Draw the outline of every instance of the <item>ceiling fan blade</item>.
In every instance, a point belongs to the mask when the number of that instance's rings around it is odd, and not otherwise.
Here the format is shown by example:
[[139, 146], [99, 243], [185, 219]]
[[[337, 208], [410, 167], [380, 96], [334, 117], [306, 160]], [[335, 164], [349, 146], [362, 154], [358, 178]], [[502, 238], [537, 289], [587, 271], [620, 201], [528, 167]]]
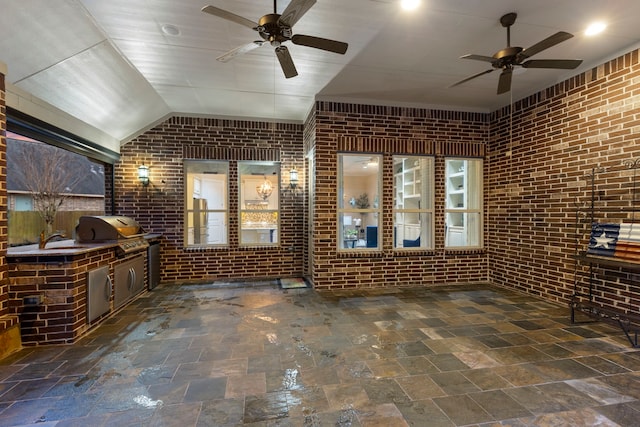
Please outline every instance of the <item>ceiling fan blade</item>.
[[292, 0], [282, 13], [278, 21], [278, 25], [283, 25], [288, 27], [292, 27], [316, 2], [316, 0]]
[[487, 62], [491, 62], [495, 61], [495, 58], [487, 56], [482, 55], [468, 54], [460, 57], [460, 59], [466, 59], [477, 60]]
[[298, 74], [290, 54], [286, 46], [280, 46], [275, 49], [275, 52], [279, 61], [284, 74], [286, 78], [296, 77]]
[[451, 88], [459, 85], [476, 78], [494, 71], [494, 69], [489, 69], [482, 72], [473, 75], [455, 83], [449, 86], [449, 88]]
[[258, 24], [246, 18], [240, 16], [219, 8], [209, 5], [202, 7], [201, 11], [239, 24], [250, 28], [255, 29], [258, 25]]
[[543, 40], [524, 50], [517, 55], [516, 59], [516, 63], [519, 63], [524, 60], [540, 52], [558, 44], [569, 39], [573, 37], [573, 35], [566, 32], [561, 31]]
[[547, 60], [530, 60], [523, 63], [520, 65], [524, 68], [538, 68], [561, 69], [575, 69], [584, 61], [580, 60], [568, 60], [570, 59], [560, 60], [549, 59]]
[[500, 76], [498, 85], [497, 94], [502, 94], [510, 91], [511, 87], [512, 75], [512, 68], [507, 68], [503, 70]]
[[250, 43], [240, 46], [231, 50], [216, 58], [219, 62], [227, 62], [231, 60], [237, 56], [244, 54], [250, 51], [262, 46], [266, 41], [255, 41]]
[[323, 38], [305, 35], [294, 35], [291, 40], [294, 44], [306, 46], [324, 50], [329, 51], [340, 54], [345, 54], [348, 47], [348, 43], [341, 42]]

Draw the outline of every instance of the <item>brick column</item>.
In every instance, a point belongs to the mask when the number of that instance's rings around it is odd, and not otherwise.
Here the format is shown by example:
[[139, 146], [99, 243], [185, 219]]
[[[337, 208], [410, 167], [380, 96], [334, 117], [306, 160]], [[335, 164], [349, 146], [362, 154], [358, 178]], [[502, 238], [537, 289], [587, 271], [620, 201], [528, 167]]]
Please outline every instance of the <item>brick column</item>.
[[7, 68], [5, 64], [0, 61], [0, 359], [7, 355], [20, 349], [22, 344], [18, 316], [8, 314], [9, 288], [7, 256], [8, 238], [7, 205], [8, 205], [7, 188], [6, 181], [7, 183], [6, 138], [7, 121], [6, 108], [6, 96], [5, 77], [7, 73]]
[[6, 258], [8, 238], [7, 211], [8, 197], [7, 199], [6, 174], [6, 126], [7, 122], [6, 111], [6, 101], [5, 78], [7, 71], [6, 64], [0, 62], [0, 316], [7, 314], [8, 310], [8, 288], [7, 265]]

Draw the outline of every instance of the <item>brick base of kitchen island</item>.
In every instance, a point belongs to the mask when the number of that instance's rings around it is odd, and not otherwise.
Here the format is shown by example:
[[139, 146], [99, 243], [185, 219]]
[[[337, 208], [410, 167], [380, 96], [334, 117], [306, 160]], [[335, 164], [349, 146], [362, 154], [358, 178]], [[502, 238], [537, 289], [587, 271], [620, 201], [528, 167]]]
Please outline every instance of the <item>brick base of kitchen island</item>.
[[0, 360], [6, 356], [18, 350], [22, 347], [20, 329], [18, 316], [6, 315], [4, 316], [0, 316]]
[[107, 246], [78, 251], [74, 253], [65, 254], [61, 251], [51, 255], [32, 254], [8, 254], [9, 300], [9, 312], [19, 318], [19, 326], [22, 344], [26, 346], [74, 343], [91, 329], [103, 322], [121, 307], [113, 307], [113, 287], [111, 291], [109, 312], [89, 322], [87, 316], [87, 282], [88, 272], [101, 267], [109, 266], [109, 276], [112, 282], [114, 268], [118, 265], [146, 253], [140, 252], [119, 257], [114, 246]]

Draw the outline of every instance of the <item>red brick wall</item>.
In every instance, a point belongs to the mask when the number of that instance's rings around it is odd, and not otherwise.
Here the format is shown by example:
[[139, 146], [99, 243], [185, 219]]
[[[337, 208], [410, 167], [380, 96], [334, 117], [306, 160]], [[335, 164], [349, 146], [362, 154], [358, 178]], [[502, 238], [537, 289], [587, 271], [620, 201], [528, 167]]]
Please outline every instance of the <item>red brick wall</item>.
[[[315, 109], [315, 146], [316, 186], [313, 191], [315, 210], [313, 214], [313, 282], [317, 289], [372, 288], [410, 286], [425, 286], [456, 283], [482, 282], [488, 280], [487, 257], [485, 250], [465, 251], [444, 250], [444, 155], [482, 156], [489, 131], [489, 116], [482, 114], [407, 108], [317, 102]], [[383, 153], [382, 234], [382, 250], [374, 253], [337, 253], [337, 154], [339, 150]], [[436, 155], [435, 209], [436, 226], [435, 249], [431, 251], [407, 253], [394, 253], [392, 246], [393, 220], [392, 215], [393, 193], [393, 180], [392, 155], [404, 153]]]
[[[575, 77], [515, 103], [512, 119], [508, 107], [492, 114], [490, 141], [488, 147], [488, 229], [489, 271], [492, 282], [565, 303], [571, 296], [574, 279], [574, 268], [576, 200], [581, 204], [590, 199], [589, 182], [585, 175], [597, 166], [609, 168], [609, 173], [598, 176], [596, 188], [596, 206], [609, 204], [630, 207], [631, 173], [621, 162], [640, 156], [640, 110], [638, 81], [640, 74], [637, 50]], [[608, 306], [636, 311], [640, 310], [638, 277], [625, 269], [598, 269], [597, 299]], [[588, 219], [581, 215], [581, 235], [588, 231]], [[583, 236], [578, 249], [585, 249], [586, 243]], [[579, 271], [584, 272], [585, 267], [579, 265]]]
[[[316, 134], [315, 117], [315, 107], [308, 116], [304, 126], [303, 142], [305, 155], [311, 160], [314, 170], [310, 170], [309, 161], [308, 159], [305, 169], [305, 176], [309, 177], [306, 183], [306, 195], [315, 194], [315, 167], [313, 166], [315, 158], [312, 153], [315, 151]], [[312, 214], [315, 211], [314, 206], [315, 198], [311, 197], [305, 197], [304, 204], [304, 221], [305, 229], [303, 270], [305, 277], [309, 278], [313, 277], [314, 266], [311, 260], [311, 255], [314, 249], [313, 242], [314, 231], [315, 229]]]
[[[297, 194], [288, 191], [289, 171], [294, 165], [300, 173], [304, 171], [302, 125], [199, 118], [174, 117], [150, 130], [122, 147], [120, 162], [115, 165], [115, 214], [136, 218], [147, 231], [163, 234], [161, 250], [162, 267], [161, 282], [199, 282], [215, 280], [288, 277], [303, 275], [304, 216], [304, 172], [300, 174], [300, 188]], [[186, 250], [183, 243], [183, 217], [184, 199], [183, 158], [217, 159], [222, 157], [231, 160], [230, 193], [229, 248]], [[238, 246], [238, 193], [237, 160], [266, 160], [278, 157], [281, 163], [281, 227], [279, 247], [246, 248]], [[138, 184], [137, 167], [143, 163], [150, 167], [150, 186], [145, 189]]]
[[[69, 344], [74, 342], [92, 328], [107, 319], [114, 311], [110, 311], [88, 323], [87, 318], [87, 281], [90, 270], [109, 265], [109, 275], [115, 287], [114, 268], [119, 265], [141, 256], [139, 252], [117, 257], [114, 247], [107, 247], [77, 255], [42, 257], [9, 257], [9, 313], [20, 317], [20, 327], [23, 345]], [[42, 303], [33, 305], [25, 305], [25, 297], [39, 297]], [[110, 307], [114, 307], [112, 291]], [[145, 275], [145, 289], [148, 284]]]
[[[385, 179], [384, 201], [386, 222], [384, 251], [371, 257], [336, 254], [335, 182], [337, 138], [357, 144], [370, 137], [375, 138], [387, 155], [392, 153], [388, 141], [401, 141], [402, 152], [413, 152], [426, 144], [436, 153], [440, 178], [437, 182], [440, 218], [439, 229], [443, 229], [444, 194], [443, 169], [444, 155], [482, 155], [488, 132], [488, 115], [479, 114], [324, 103], [318, 103], [304, 126], [266, 123], [196, 118], [172, 118], [122, 147], [121, 160], [115, 167], [115, 213], [134, 217], [149, 231], [163, 234], [162, 253], [162, 282], [196, 282], [216, 280], [295, 276], [305, 274], [311, 277], [318, 288], [401, 286], [485, 281], [488, 275], [485, 251], [444, 251], [444, 235], [436, 238], [436, 250], [420, 254], [396, 256], [390, 249], [392, 180]], [[211, 158], [237, 150], [266, 150], [278, 150], [283, 166], [283, 185], [288, 179], [287, 172], [294, 164], [301, 173], [301, 187], [296, 195], [282, 192], [282, 245], [278, 248], [239, 248], [235, 214], [230, 217], [230, 244], [228, 248], [191, 250], [183, 248], [183, 157]], [[309, 200], [303, 184], [308, 173], [303, 155], [315, 147], [316, 185], [310, 192], [315, 196]], [[146, 190], [137, 183], [136, 168], [142, 163], [150, 166], [151, 184]], [[237, 210], [237, 176], [231, 175], [230, 212]], [[389, 157], [384, 171], [388, 178], [393, 175]], [[309, 201], [317, 207], [309, 217], [305, 217]]]
[[105, 190], [104, 207], [105, 215], [115, 215], [115, 212], [113, 212], [112, 206], [114, 202], [113, 195], [113, 181], [114, 183], [113, 172], [114, 168], [113, 165], [104, 163], [105, 181]]
[[[574, 238], [575, 198], [585, 194], [585, 175], [596, 165], [619, 167], [622, 161], [640, 155], [637, 142], [639, 110], [637, 105], [638, 51], [633, 52], [516, 103], [511, 118], [509, 106], [489, 115], [408, 108], [318, 102], [304, 126], [276, 125], [279, 143], [273, 144], [269, 124], [193, 118], [172, 118], [123, 147], [121, 162], [116, 166], [115, 213], [133, 216], [151, 231], [163, 233], [163, 281], [184, 281], [310, 274], [317, 289], [359, 287], [419, 286], [488, 281], [566, 303], [572, 292], [574, 277], [573, 255], [576, 247]], [[312, 153], [316, 169], [315, 185], [309, 192], [312, 198], [283, 199], [283, 248], [240, 249], [233, 245], [237, 235], [232, 234], [231, 248], [222, 250], [186, 251], [182, 246], [182, 161], [185, 147], [275, 148], [289, 155], [298, 170], [304, 170], [303, 154]], [[369, 257], [336, 253], [336, 153], [343, 143], [385, 154], [383, 200], [383, 251]], [[401, 257], [391, 251], [391, 210], [392, 186], [390, 157], [399, 145], [410, 150], [430, 146], [436, 156], [436, 230], [435, 250]], [[443, 226], [443, 156], [479, 152], [485, 155], [485, 251], [444, 251]], [[609, 287], [598, 296], [609, 306], [638, 308], [636, 277], [621, 269], [604, 273], [599, 279]], [[153, 187], [145, 190], [136, 185], [135, 168], [142, 162], [151, 166]], [[629, 178], [622, 184], [617, 175], [603, 176], [602, 191], [629, 187]], [[297, 248], [306, 240], [304, 251], [290, 252], [285, 249], [293, 244]], [[307, 203], [315, 207], [304, 220]], [[233, 193], [231, 211], [238, 207]]]
[[[121, 258], [115, 257], [115, 248], [106, 248], [79, 255], [44, 257], [10, 258], [9, 266], [10, 278], [9, 307], [10, 313], [20, 317], [22, 341], [25, 345], [60, 344], [73, 343], [93, 326], [102, 322], [112, 311], [95, 320], [91, 324], [87, 323], [87, 272], [106, 265], [110, 265], [110, 274], [113, 281], [113, 267], [134, 257], [136, 254]], [[39, 296], [43, 303], [36, 305], [24, 305], [24, 297]]]
[[6, 184], [6, 101], [5, 80], [5, 75], [0, 72], [0, 316], [4, 315], [8, 313], [8, 278], [6, 258], [8, 239], [7, 208], [8, 202]]

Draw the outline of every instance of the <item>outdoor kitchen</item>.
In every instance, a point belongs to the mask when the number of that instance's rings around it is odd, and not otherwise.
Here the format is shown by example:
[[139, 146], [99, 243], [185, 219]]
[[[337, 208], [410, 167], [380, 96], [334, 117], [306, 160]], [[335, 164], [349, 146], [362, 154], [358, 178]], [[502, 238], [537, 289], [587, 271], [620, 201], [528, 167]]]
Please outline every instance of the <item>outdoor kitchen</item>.
[[134, 219], [121, 216], [81, 216], [75, 231], [75, 239], [43, 241], [37, 244], [9, 248], [7, 255], [9, 282], [9, 307], [11, 312], [19, 317], [23, 345], [62, 344], [73, 343], [88, 331], [101, 323], [116, 311], [126, 306], [146, 289], [157, 285], [159, 264], [159, 235], [147, 233]]

